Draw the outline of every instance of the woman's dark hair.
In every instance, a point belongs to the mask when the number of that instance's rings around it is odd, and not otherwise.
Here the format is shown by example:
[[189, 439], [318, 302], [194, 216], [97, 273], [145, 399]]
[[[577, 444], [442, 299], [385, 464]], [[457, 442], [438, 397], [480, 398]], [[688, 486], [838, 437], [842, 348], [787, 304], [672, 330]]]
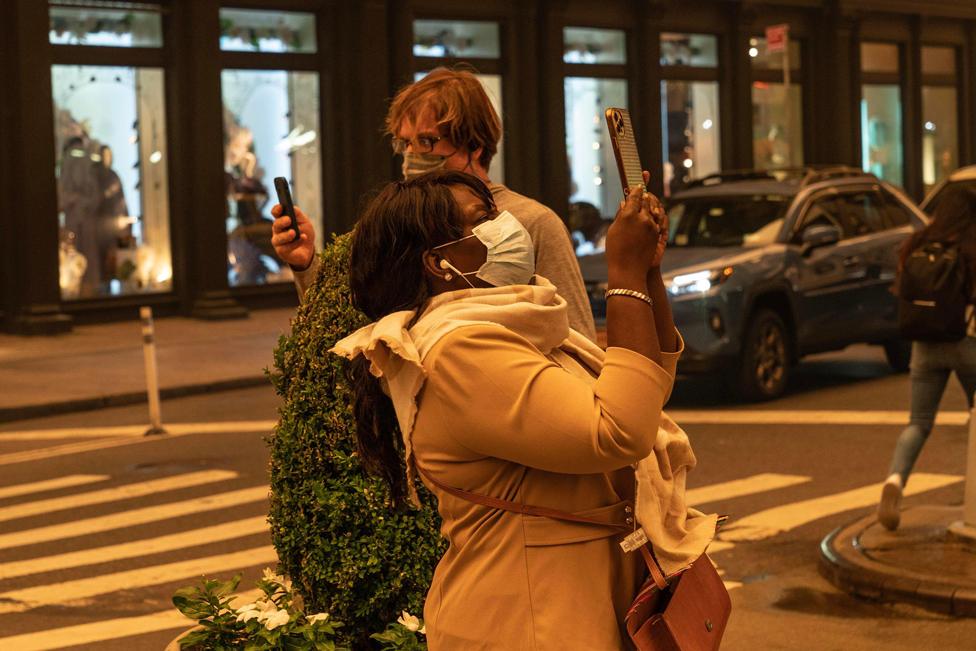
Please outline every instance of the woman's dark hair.
[[948, 185], [942, 192], [932, 213], [932, 221], [924, 228], [914, 233], [904, 244], [900, 253], [900, 264], [902, 265], [913, 250], [925, 244], [933, 242], [956, 242], [961, 243], [971, 250], [976, 250], [976, 188], [959, 183]]
[[[490, 191], [478, 178], [461, 172], [439, 170], [387, 185], [366, 205], [356, 226], [351, 246], [349, 280], [353, 306], [375, 321], [396, 311], [416, 310], [418, 317], [431, 296], [424, 264], [424, 254], [434, 247], [461, 237], [463, 233], [462, 212], [450, 190], [453, 185], [467, 187], [490, 207], [495, 206]], [[391, 400], [383, 393], [378, 379], [369, 372], [369, 361], [360, 355], [349, 365], [349, 379], [354, 392], [358, 450], [366, 470], [382, 479], [389, 485], [394, 503], [401, 503], [406, 495], [402, 437]]]

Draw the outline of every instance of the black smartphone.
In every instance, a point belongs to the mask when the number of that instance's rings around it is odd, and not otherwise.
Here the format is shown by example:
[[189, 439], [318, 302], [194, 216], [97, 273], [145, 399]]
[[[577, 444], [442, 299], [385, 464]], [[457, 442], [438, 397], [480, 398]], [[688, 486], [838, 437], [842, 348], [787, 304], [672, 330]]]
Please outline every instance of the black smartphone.
[[642, 168], [637, 150], [636, 142], [628, 110], [620, 108], [606, 108], [605, 115], [621, 182], [625, 195], [628, 190], [643, 184]]
[[278, 201], [282, 208], [282, 212], [290, 218], [290, 223], [291, 229], [296, 233], [296, 242], [301, 235], [288, 182], [286, 178], [277, 176], [274, 180], [274, 185], [277, 193]]

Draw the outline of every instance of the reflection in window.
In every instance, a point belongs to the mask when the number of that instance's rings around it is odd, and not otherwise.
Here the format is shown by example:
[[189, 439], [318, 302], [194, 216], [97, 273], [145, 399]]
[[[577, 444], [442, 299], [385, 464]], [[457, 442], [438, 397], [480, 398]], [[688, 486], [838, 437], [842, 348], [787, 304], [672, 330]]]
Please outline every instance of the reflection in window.
[[[590, 204], [581, 208], [585, 211], [595, 211], [604, 219], [612, 218], [620, 201], [623, 197], [622, 186], [617, 169], [603, 111], [608, 107], [627, 107], [627, 85], [626, 80], [573, 77], [567, 77], [564, 82], [566, 142], [571, 184], [570, 202]], [[577, 248], [583, 243], [578, 241]]]
[[162, 47], [162, 27], [160, 14], [155, 12], [123, 9], [51, 7], [49, 11], [49, 40], [50, 44], [120, 47]]
[[55, 142], [58, 154], [57, 169], [61, 232], [59, 253], [61, 296], [68, 299], [171, 290], [172, 278], [170, 247], [164, 83], [162, 69], [57, 65], [52, 67]]
[[924, 188], [926, 193], [937, 183], [948, 176], [958, 166], [957, 92], [954, 87], [923, 86], [922, 91], [923, 132], [922, 141], [922, 168]]
[[414, 22], [414, 34], [413, 55], [419, 57], [451, 57], [498, 58], [500, 54], [498, 23], [492, 22], [469, 21], [418, 20]]
[[271, 207], [277, 202], [272, 180], [281, 175], [290, 181], [293, 199], [314, 222], [318, 247], [322, 246], [322, 216], [319, 111], [319, 83], [317, 73], [250, 70], [224, 70], [221, 78], [224, 113], [225, 185], [228, 201], [227, 225], [228, 239], [228, 279], [231, 286], [251, 285], [291, 280], [291, 269], [276, 257], [271, 242]]
[[[502, 104], [502, 81], [500, 75], [473, 73], [481, 83], [493, 107], [498, 115], [501, 126], [504, 132]], [[492, 159], [488, 172], [489, 178], [496, 183], [504, 184], [505, 173], [504, 162], [504, 136], [498, 141], [496, 154]], [[427, 75], [429, 71], [414, 73], [414, 82], [418, 81]]]
[[718, 103], [718, 82], [706, 82], [664, 81], [662, 85], [662, 130], [665, 197], [677, 191], [692, 178], [706, 176], [720, 169], [720, 145]]
[[234, 9], [220, 9], [220, 49], [224, 51], [313, 53], [317, 51], [317, 44], [314, 14], [308, 13]]
[[894, 84], [886, 85], [865, 84], [862, 88], [861, 115], [862, 165], [864, 170], [873, 173], [880, 178], [898, 185], [903, 184], [902, 118], [899, 86]]
[[714, 67], [718, 65], [717, 46], [717, 40], [716, 36], [697, 34], [671, 33], [661, 33], [660, 45], [661, 49], [660, 63], [663, 67], [676, 65], [702, 67]]
[[[748, 51], [753, 69], [775, 69], [782, 70], [784, 66], [784, 51], [769, 52], [766, 37], [751, 37], [749, 41], [749, 47]], [[787, 49], [790, 69], [796, 70], [801, 68], [801, 42], [789, 38]]]
[[621, 30], [569, 27], [564, 28], [564, 51], [563, 60], [567, 63], [598, 64], [622, 64], [626, 62], [625, 40], [625, 33]]
[[801, 102], [802, 87], [792, 83], [788, 88], [783, 84], [776, 83], [754, 82], [752, 89], [753, 121], [753, 144], [754, 166], [760, 169], [801, 166], [803, 162], [802, 126], [803, 122]]

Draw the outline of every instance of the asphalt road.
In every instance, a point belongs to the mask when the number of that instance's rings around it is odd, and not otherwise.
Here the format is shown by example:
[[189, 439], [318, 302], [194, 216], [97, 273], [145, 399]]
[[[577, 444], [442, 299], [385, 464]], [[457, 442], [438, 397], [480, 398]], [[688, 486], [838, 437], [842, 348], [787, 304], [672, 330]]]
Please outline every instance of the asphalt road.
[[[274, 561], [265, 524], [267, 452], [262, 437], [276, 416], [276, 398], [268, 387], [173, 400], [162, 405], [166, 423], [192, 423], [163, 438], [143, 439], [145, 407], [124, 408], [11, 423], [0, 427], [0, 649], [159, 649], [191, 622], [181, 619], [169, 602], [172, 592], [202, 573], [225, 577], [243, 569], [246, 584]], [[734, 611], [722, 649], [969, 649], [976, 638], [976, 620], [954, 619], [913, 607], [871, 602], [842, 594], [818, 575], [819, 541], [834, 528], [872, 511], [909, 398], [908, 376], [890, 374], [879, 351], [858, 346], [844, 353], [819, 356], [800, 365], [786, 398], [762, 405], [735, 405], [712, 378], [679, 381], [668, 409], [691, 437], [699, 463], [688, 479], [690, 500], [704, 510], [732, 516], [713, 552], [732, 594]], [[961, 502], [966, 450], [965, 399], [957, 384], [951, 384], [941, 407], [957, 424], [939, 425], [922, 453], [906, 504]]]

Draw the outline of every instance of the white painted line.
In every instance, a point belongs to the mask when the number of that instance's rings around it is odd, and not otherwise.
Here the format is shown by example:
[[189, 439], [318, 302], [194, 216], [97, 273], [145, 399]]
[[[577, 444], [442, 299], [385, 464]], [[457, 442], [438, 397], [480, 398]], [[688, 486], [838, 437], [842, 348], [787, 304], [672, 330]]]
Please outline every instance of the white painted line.
[[67, 605], [96, 596], [123, 590], [129, 591], [172, 582], [178, 580], [232, 571], [277, 562], [277, 553], [272, 545], [218, 555], [175, 562], [47, 585], [36, 586], [0, 593], [0, 613], [24, 612], [44, 605]]
[[[743, 424], [768, 425], [783, 424], [806, 425], [907, 425], [909, 421], [909, 411], [882, 411], [860, 410], [856, 411], [796, 410], [668, 410], [668, 415], [680, 425], [695, 424], [723, 424], [732, 425]], [[935, 424], [944, 425], [965, 425], [969, 418], [969, 411], [939, 411]]]
[[0, 455], [0, 465], [6, 465], [40, 460], [127, 445], [165, 441], [174, 437], [195, 434], [222, 433], [271, 433], [277, 421], [244, 421], [232, 423], [235, 427], [225, 427], [223, 423], [176, 425], [164, 425], [170, 433], [164, 436], [119, 437], [72, 443], [35, 450], [30, 450]]
[[0, 580], [67, 569], [172, 551], [216, 542], [220, 542], [270, 531], [266, 516], [262, 515], [211, 526], [148, 539], [25, 560], [0, 563]]
[[48, 514], [64, 510], [146, 496], [168, 491], [181, 489], [233, 479], [239, 475], [235, 472], [224, 470], [209, 470], [176, 475], [94, 491], [30, 502], [0, 508], [0, 522], [42, 514]]
[[227, 508], [250, 503], [267, 501], [269, 488], [264, 485], [166, 504], [147, 507], [59, 524], [3, 534], [0, 534], [0, 550], [25, 545], [33, 545], [65, 538], [85, 535], [164, 520], [181, 516]]
[[778, 474], [774, 473], [764, 473], [745, 478], [686, 490], [686, 503], [690, 505], [697, 505], [779, 489], [811, 481], [811, 477], [803, 476]]
[[107, 475], [69, 475], [41, 481], [7, 486], [0, 488], [0, 499], [36, 493], [77, 486], [106, 480], [111, 478]]
[[[174, 608], [146, 615], [99, 621], [0, 638], [0, 648], [22, 651], [48, 651], [81, 645], [93, 645], [100, 642], [173, 629], [175, 638], [178, 629], [188, 629], [196, 623], [185, 617]], [[236, 607], [252, 602], [263, 594], [260, 590], [252, 590], [238, 595], [230, 605]]]
[[[882, 484], [878, 483], [843, 492], [788, 504], [764, 510], [730, 522], [717, 534], [721, 541], [755, 541], [762, 540], [799, 527], [813, 521], [849, 510], [876, 505], [880, 498]], [[962, 476], [924, 473], [913, 473], [903, 493], [908, 496], [944, 487], [964, 480]]]
[[[146, 424], [131, 425], [58, 428], [37, 430], [0, 431], [0, 442], [8, 440], [38, 440], [95, 437], [110, 437], [114, 436], [139, 437], [143, 436], [147, 428]], [[164, 423], [165, 428], [172, 434], [200, 433], [216, 433], [262, 431], [271, 431], [276, 425], [278, 421], [266, 420], [257, 420], [253, 421], [228, 421], [177, 423]]]

